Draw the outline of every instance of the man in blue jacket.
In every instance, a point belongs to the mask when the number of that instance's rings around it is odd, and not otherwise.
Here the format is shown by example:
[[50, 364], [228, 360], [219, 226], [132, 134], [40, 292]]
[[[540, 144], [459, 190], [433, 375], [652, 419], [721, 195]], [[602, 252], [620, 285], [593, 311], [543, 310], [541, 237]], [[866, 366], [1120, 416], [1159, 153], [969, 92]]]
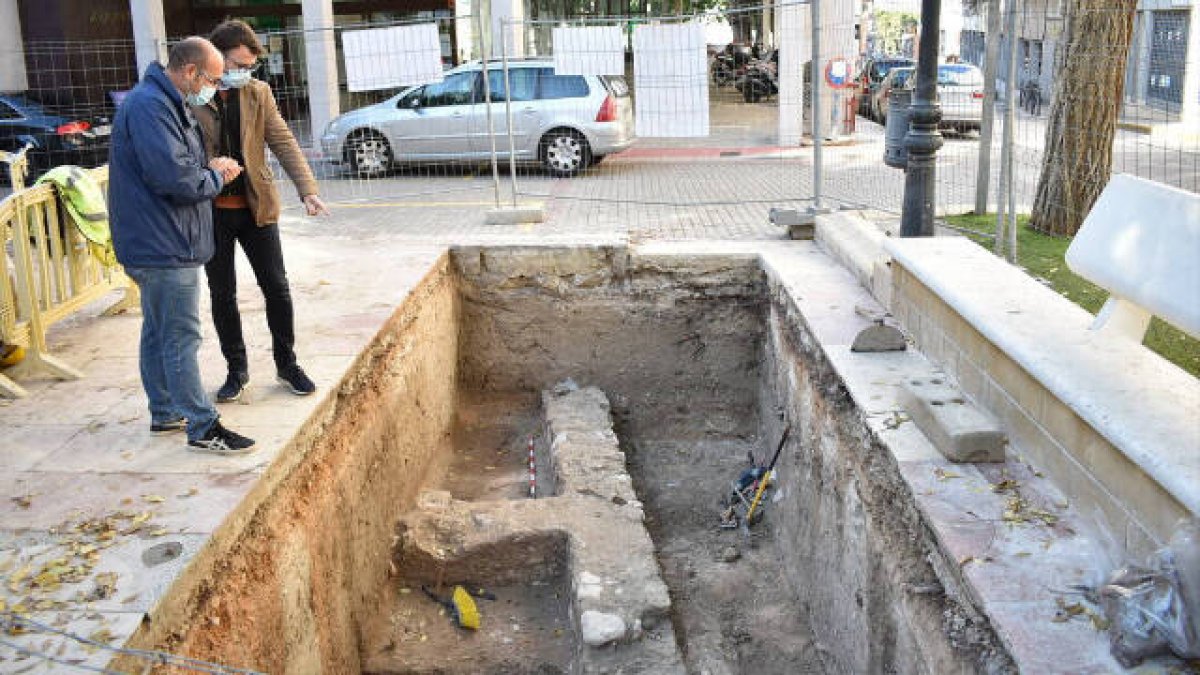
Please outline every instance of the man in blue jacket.
[[200, 267], [212, 257], [214, 249], [211, 200], [242, 170], [230, 157], [207, 159], [200, 130], [187, 105], [202, 105], [211, 98], [224, 71], [224, 57], [209, 41], [193, 36], [172, 47], [166, 68], [156, 63], [148, 68], [143, 79], [125, 98], [115, 118], [110, 155], [109, 207], [114, 247], [119, 262], [140, 288], [143, 319], [140, 349], [140, 376], [149, 401], [152, 433], [186, 430], [190, 449], [221, 454], [240, 454], [251, 450], [255, 442], [223, 427], [213, 405], [202, 387], [197, 359], [201, 336], [199, 314]]

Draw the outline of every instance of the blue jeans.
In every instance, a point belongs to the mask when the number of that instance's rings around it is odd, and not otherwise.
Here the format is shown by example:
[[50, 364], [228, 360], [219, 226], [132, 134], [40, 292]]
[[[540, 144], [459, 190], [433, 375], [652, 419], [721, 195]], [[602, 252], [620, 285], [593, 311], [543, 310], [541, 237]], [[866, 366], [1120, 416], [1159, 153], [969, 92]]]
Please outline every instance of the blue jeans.
[[218, 419], [218, 413], [204, 390], [200, 378], [197, 355], [201, 339], [199, 312], [200, 267], [183, 268], [125, 268], [127, 275], [136, 282], [140, 290], [143, 321], [140, 345], [140, 374], [148, 400], [153, 423], [163, 423], [183, 417], [187, 418], [187, 434], [189, 441], [201, 439]]

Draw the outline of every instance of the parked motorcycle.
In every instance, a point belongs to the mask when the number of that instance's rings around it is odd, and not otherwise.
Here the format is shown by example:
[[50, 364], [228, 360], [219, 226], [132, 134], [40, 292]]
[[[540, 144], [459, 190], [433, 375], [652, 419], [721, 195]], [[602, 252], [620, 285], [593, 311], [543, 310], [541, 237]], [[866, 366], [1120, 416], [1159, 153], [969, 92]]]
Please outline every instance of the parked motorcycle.
[[732, 58], [723, 54], [719, 54], [711, 61], [711, 77], [713, 84], [717, 87], [723, 87], [733, 84], [737, 76], [737, 68]]
[[745, 102], [750, 103], [755, 103], [778, 93], [777, 58], [777, 51], [762, 60], [750, 62], [735, 82], [735, 86], [742, 95]]

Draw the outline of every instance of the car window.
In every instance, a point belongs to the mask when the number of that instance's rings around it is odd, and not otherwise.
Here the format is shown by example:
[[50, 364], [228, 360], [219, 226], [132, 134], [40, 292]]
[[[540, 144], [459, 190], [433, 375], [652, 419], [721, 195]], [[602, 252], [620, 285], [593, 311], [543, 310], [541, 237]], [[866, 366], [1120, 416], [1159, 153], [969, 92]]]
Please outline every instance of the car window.
[[422, 107], [439, 107], [457, 105], [464, 105], [473, 103], [476, 72], [462, 72], [449, 75], [439, 83], [425, 85], [421, 102]]
[[629, 96], [630, 90], [624, 76], [600, 76], [600, 79], [606, 83], [614, 96], [621, 98]]
[[11, 120], [20, 119], [24, 116], [11, 106], [4, 102], [0, 101], [0, 120]]
[[973, 66], [941, 65], [938, 71], [938, 85], [945, 85], [972, 86], [983, 86], [983, 77], [981, 71], [977, 68]]
[[396, 105], [397, 108], [411, 108], [414, 102], [422, 99], [425, 87], [419, 87], [400, 97]]
[[875, 76], [876, 80], [884, 78], [892, 69], [900, 67], [905, 67], [909, 64], [901, 61], [886, 61], [882, 62], [877, 62], [871, 67], [876, 74]]
[[907, 84], [914, 70], [910, 69], [898, 69], [892, 72], [893, 88], [904, 88]]
[[538, 70], [540, 75], [540, 90], [539, 99], [556, 99], [585, 97], [590, 93], [585, 77], [578, 75], [555, 75], [552, 68], [543, 68]]
[[[509, 68], [509, 81], [512, 91], [511, 101], [530, 101], [536, 99], [536, 90], [538, 78], [538, 70], [531, 68]], [[506, 101], [506, 93], [504, 89], [504, 75], [503, 70], [489, 70], [488, 84], [492, 101]], [[483, 100], [482, 90], [478, 96], [478, 100]]]

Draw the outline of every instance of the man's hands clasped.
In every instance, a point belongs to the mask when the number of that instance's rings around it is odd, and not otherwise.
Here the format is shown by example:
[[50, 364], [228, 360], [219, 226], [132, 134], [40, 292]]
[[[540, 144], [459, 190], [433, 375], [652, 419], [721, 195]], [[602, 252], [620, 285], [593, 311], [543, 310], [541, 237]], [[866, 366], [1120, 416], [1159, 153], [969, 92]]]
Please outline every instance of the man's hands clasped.
[[208, 166], [221, 175], [224, 183], [227, 184], [233, 180], [242, 173], [243, 167], [234, 159], [227, 157], [216, 157], [209, 162]]

